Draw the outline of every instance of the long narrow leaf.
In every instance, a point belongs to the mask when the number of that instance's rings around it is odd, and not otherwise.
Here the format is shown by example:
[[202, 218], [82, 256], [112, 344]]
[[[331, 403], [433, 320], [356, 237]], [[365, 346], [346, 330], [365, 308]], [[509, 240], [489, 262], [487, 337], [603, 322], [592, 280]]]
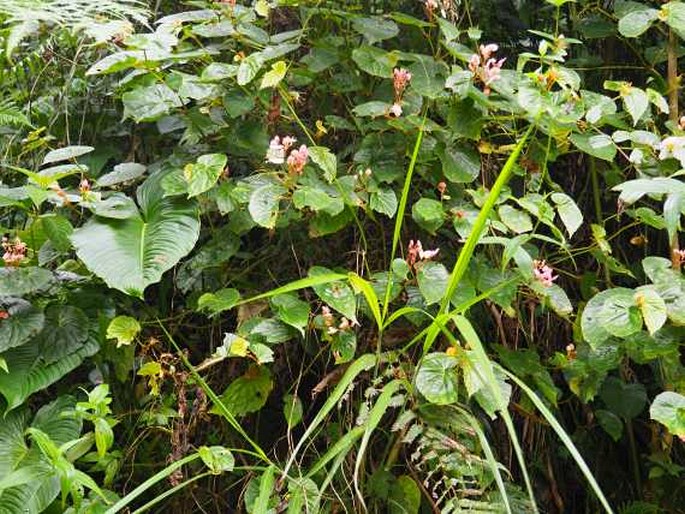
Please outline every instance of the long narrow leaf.
[[372, 367], [377, 362], [377, 357], [372, 354], [366, 354], [361, 356], [350, 365], [340, 381], [304, 433], [293, 451], [284, 469], [283, 474], [285, 476], [294, 462], [299, 451], [306, 441], [317, 428], [346, 392], [349, 386], [360, 373]]
[[400, 380], [393, 380], [384, 386], [382, 391], [369, 414], [365, 424], [365, 429], [356, 460], [355, 464], [353, 480], [356, 493], [362, 505], [365, 504], [363, 496], [359, 487], [359, 473], [365, 452], [373, 432], [379, 424], [383, 416], [388, 409], [395, 394], [401, 386]]
[[472, 229], [458, 257], [450, 277], [447, 289], [442, 301], [440, 311], [446, 313], [449, 309], [450, 301], [469, 264], [470, 260], [483, 232], [487, 220], [490, 215], [503, 188], [508, 182], [511, 176], [517, 160], [524, 146], [534, 127], [532, 124], [518, 143], [504, 165], [475, 221]]
[[607, 513], [613, 514], [613, 510], [579, 451], [569, 436], [553, 414], [532, 389], [531, 389], [520, 379], [505, 369], [500, 367], [504, 373], [522, 389], [545, 418], [550, 425], [564, 444], [585, 477], [588, 481], [595, 494], [602, 504]]

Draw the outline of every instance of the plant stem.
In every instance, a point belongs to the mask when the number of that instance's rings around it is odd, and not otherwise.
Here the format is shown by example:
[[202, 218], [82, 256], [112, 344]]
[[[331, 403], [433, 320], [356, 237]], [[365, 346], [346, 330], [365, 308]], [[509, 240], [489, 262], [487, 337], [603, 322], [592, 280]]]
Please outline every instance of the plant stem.
[[[679, 87], [678, 64], [678, 41], [677, 36], [673, 29], [669, 28], [667, 47], [667, 78], [668, 92], [669, 114], [670, 121], [677, 125], [679, 118]], [[681, 264], [681, 259], [679, 253], [680, 248], [677, 230], [670, 242], [671, 257], [672, 267], [679, 272]]]

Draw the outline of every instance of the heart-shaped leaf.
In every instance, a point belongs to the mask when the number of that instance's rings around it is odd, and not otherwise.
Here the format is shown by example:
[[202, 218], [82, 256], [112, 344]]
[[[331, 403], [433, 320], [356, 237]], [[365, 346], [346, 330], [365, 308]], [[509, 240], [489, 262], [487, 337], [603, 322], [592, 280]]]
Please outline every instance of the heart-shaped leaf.
[[195, 203], [178, 197], [165, 198], [160, 183], [163, 175], [158, 174], [149, 178], [136, 192], [141, 213], [128, 219], [106, 219], [96, 217], [74, 232], [71, 238], [78, 256], [91, 271], [101, 278], [111, 287], [142, 299], [145, 287], [159, 281], [162, 275], [193, 249], [199, 235], [200, 224]]

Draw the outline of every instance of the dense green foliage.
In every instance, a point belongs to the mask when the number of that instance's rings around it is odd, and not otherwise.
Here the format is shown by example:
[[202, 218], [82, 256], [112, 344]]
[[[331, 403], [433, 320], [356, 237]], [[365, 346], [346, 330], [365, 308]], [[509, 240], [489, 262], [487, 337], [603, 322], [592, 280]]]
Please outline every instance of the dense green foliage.
[[685, 36], [685, 3], [576, 0], [221, 1], [5, 0], [0, 4], [0, 226], [3, 231], [0, 297], [0, 514], [135, 512], [394, 512], [681, 512], [685, 507], [685, 368], [680, 360], [685, 334], [685, 250], [680, 250], [681, 214], [685, 213], [685, 117], [680, 118], [678, 61]]

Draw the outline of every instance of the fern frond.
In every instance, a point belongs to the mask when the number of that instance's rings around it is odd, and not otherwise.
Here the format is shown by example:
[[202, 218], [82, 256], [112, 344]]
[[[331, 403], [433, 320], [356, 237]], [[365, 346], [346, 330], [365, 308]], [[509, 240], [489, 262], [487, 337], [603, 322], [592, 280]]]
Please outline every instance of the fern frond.
[[29, 126], [30, 124], [26, 117], [16, 105], [10, 100], [4, 99], [6, 100], [0, 100], [0, 127], [11, 126]]
[[112, 19], [131, 20], [145, 24], [150, 13], [142, 0], [3, 0], [0, 4], [0, 17], [5, 18], [6, 22], [11, 25], [35, 22], [41, 22], [74, 29], [82, 28], [90, 24]]

